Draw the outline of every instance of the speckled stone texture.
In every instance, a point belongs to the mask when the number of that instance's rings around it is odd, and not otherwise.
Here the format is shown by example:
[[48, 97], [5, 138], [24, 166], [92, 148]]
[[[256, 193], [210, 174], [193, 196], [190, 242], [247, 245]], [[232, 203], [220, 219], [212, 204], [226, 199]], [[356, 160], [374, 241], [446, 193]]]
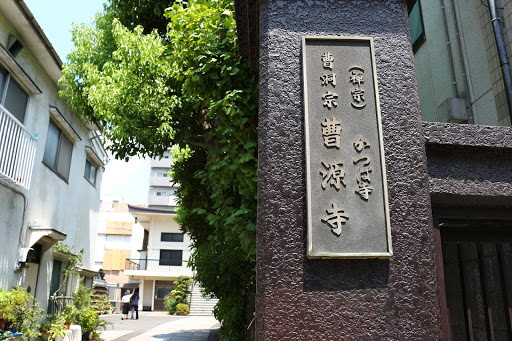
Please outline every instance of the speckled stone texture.
[[[373, 0], [358, 1], [326, 0], [262, 0], [260, 11], [260, 67], [259, 206], [258, 210], [256, 340], [436, 340], [444, 338], [442, 334], [434, 246], [434, 237], [429, 199], [427, 169], [412, 53], [409, 39], [406, 2]], [[307, 260], [306, 255], [304, 128], [304, 112], [300, 38], [304, 35], [370, 36], [374, 38], [388, 183], [394, 256], [389, 260]]]
[[512, 127], [496, 127], [467, 125], [443, 123], [424, 123], [424, 132], [428, 158], [428, 168], [431, 196], [433, 205], [467, 206], [476, 207], [512, 207]]

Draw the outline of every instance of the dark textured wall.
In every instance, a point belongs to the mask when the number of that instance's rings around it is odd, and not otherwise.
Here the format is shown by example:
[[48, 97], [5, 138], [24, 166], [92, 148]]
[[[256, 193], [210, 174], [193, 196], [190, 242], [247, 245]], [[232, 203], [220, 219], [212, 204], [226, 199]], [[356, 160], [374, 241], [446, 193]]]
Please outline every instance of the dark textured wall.
[[503, 207], [512, 207], [512, 127], [496, 127], [441, 123], [424, 123], [424, 130], [428, 159], [428, 170], [430, 181], [430, 191], [433, 205], [440, 206]]
[[[260, 85], [259, 190], [257, 263], [256, 340], [436, 340], [442, 338], [432, 223], [429, 198], [427, 170], [413, 62], [407, 23], [406, 2], [370, 0], [366, 1], [262, 0], [260, 11]], [[301, 57], [301, 39], [302, 35], [370, 36], [374, 39], [387, 171], [394, 256], [389, 260], [307, 260], [306, 253], [304, 129], [303, 124], [304, 112]]]

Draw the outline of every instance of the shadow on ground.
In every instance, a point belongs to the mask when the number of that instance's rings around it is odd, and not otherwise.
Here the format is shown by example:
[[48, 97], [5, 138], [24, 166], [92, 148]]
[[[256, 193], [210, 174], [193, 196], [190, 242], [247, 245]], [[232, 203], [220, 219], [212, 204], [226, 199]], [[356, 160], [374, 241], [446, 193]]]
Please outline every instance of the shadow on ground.
[[196, 341], [194, 340], [201, 341], [219, 341], [220, 339], [218, 333], [218, 329], [214, 330], [208, 329], [196, 329], [198, 330], [181, 331], [177, 333], [169, 334], [160, 334], [152, 335], [153, 338], [157, 339], [175, 341]]

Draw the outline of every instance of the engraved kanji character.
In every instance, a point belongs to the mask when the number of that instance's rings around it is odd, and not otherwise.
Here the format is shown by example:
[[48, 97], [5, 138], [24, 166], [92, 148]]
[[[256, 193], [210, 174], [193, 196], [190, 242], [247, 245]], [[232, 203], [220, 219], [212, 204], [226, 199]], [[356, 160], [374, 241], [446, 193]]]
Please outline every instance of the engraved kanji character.
[[329, 110], [330, 109], [331, 109], [333, 105], [336, 107], [337, 107], [337, 103], [334, 99], [338, 98], [338, 94], [328, 91], [324, 95], [323, 93], [322, 98], [324, 101], [323, 106], [327, 106]]
[[356, 179], [358, 184], [364, 182], [370, 183], [371, 182], [370, 177], [370, 173], [373, 171], [368, 167], [364, 167], [366, 168], [358, 168], [357, 170]]
[[352, 74], [350, 76], [350, 82], [355, 85], [356, 83], [359, 87], [361, 84], [362, 83], [364, 83], [363, 77], [364, 73], [364, 69], [362, 67], [358, 66], [354, 66], [349, 69], [349, 70]]
[[363, 76], [363, 74], [361, 73], [354, 73], [354, 71], [350, 77], [350, 81], [352, 84], [356, 84], [361, 85], [359, 84], [364, 83]]
[[364, 101], [364, 94], [365, 90], [355, 88], [355, 89], [351, 91], [351, 92], [353, 99], [354, 100], [358, 102], [358, 103]]
[[369, 184], [363, 182], [361, 183], [360, 183], [357, 190], [355, 190], [355, 193], [359, 194], [362, 199], [367, 200], [369, 199], [369, 195], [372, 193], [373, 189], [373, 188], [369, 186]]
[[326, 51], [323, 55], [322, 53], [321, 59], [323, 63], [323, 67], [326, 68], [328, 68], [332, 70], [333, 64], [334, 59], [331, 53], [327, 52]]
[[319, 171], [322, 175], [323, 179], [322, 186], [324, 190], [328, 183], [333, 186], [339, 191], [341, 184], [346, 187], [346, 184], [344, 180], [345, 172], [343, 168], [343, 163], [341, 162], [333, 163], [329, 164], [322, 161], [323, 166], [328, 170], [326, 171]]
[[353, 145], [357, 152], [360, 153], [363, 149], [370, 148], [370, 144], [365, 141], [364, 142], [360, 136], [359, 136], [357, 140], [353, 143]]
[[346, 223], [349, 218], [349, 214], [345, 213], [343, 208], [338, 208], [337, 203], [332, 203], [332, 209], [327, 209], [326, 211], [328, 215], [320, 219], [322, 222], [326, 223], [331, 227], [331, 231], [338, 236], [340, 236], [342, 231], [342, 225]]
[[336, 73], [331, 73], [329, 74], [323, 73], [321, 77], [320, 75], [321, 82], [322, 81], [321, 85], [327, 85], [330, 83], [334, 86], [336, 86]]
[[364, 162], [364, 166], [368, 166], [369, 165], [371, 161], [369, 157], [361, 157], [358, 159], [353, 160], [353, 163], [356, 164], [360, 162], [361, 161], [365, 160]]
[[333, 117], [332, 120], [326, 118], [324, 122], [321, 122], [322, 127], [322, 134], [324, 138], [324, 145], [327, 147], [333, 147], [340, 148], [340, 137], [342, 129], [340, 122]]

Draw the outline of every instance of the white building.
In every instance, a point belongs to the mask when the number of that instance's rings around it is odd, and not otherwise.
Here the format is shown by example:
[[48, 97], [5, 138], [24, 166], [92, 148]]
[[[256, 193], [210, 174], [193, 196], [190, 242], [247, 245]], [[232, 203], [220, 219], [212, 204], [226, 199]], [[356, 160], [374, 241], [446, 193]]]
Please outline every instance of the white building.
[[161, 159], [153, 158], [151, 161], [151, 166], [149, 182], [148, 199], [148, 208], [165, 209], [173, 209], [177, 206], [176, 199], [176, 191], [177, 187], [172, 183], [169, 174], [173, 164], [170, 150], [167, 150], [163, 155]]
[[[5, 0], [0, 2], [0, 210], [0, 230], [2, 234], [0, 241], [0, 288], [9, 289], [16, 285], [23, 285], [46, 308], [49, 296], [62, 281], [61, 272], [67, 261], [65, 255], [56, 253], [50, 248], [59, 240], [77, 250], [84, 249], [82, 275], [89, 279], [85, 282], [92, 285], [93, 267], [92, 251], [99, 205], [99, 193], [106, 156], [98, 126], [94, 124], [84, 124], [77, 115], [70, 110], [58, 94], [62, 62], [23, 1]], [[68, 288], [67, 295], [73, 288]]]
[[[133, 280], [140, 280], [139, 288], [142, 301], [138, 306], [145, 310], [164, 310], [164, 298], [176, 287], [173, 283], [181, 276], [193, 276], [192, 270], [187, 266], [191, 251], [190, 247], [191, 241], [188, 235], [181, 232], [179, 224], [175, 221], [176, 215], [175, 208], [177, 204], [176, 187], [170, 182], [169, 173], [173, 165], [171, 153], [167, 151], [161, 159], [155, 159], [151, 160], [150, 185], [148, 193], [148, 208], [137, 206], [128, 205], [129, 211], [143, 227], [145, 231], [144, 237], [141, 244], [140, 257], [129, 259], [124, 274], [129, 276]], [[190, 310], [191, 315], [212, 315], [212, 309], [218, 300], [208, 300], [201, 297], [201, 288], [194, 283], [192, 289], [192, 294], [189, 298]]]
[[130, 212], [144, 228], [146, 233], [142, 243], [141, 258], [129, 260], [129, 264], [124, 273], [134, 279], [140, 280], [139, 290], [142, 301], [138, 305], [145, 310], [164, 310], [163, 302], [166, 295], [176, 287], [172, 284], [181, 276], [193, 276], [192, 270], [186, 266], [190, 255], [190, 240], [188, 235], [181, 232], [178, 223], [173, 219], [177, 216], [174, 210], [157, 209], [128, 205]]

